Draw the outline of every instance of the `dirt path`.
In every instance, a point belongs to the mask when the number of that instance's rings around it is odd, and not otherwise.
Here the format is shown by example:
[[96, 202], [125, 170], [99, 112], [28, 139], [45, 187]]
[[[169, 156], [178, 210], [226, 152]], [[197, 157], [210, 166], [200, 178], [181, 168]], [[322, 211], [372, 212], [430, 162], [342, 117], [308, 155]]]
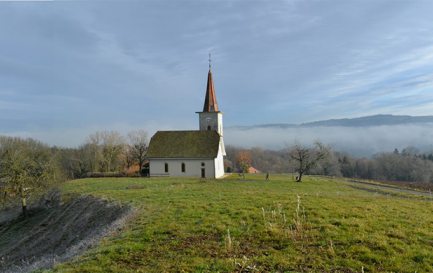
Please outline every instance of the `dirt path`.
[[363, 189], [361, 185], [366, 185], [370, 188], [363, 188], [369, 190], [373, 189], [384, 190], [393, 192], [398, 193], [403, 193], [430, 198], [433, 200], [433, 193], [431, 192], [413, 190], [399, 187], [398, 186], [390, 185], [377, 184], [369, 182], [350, 179], [352, 180], [346, 180], [346, 182], [356, 185], [359, 185], [355, 188]]

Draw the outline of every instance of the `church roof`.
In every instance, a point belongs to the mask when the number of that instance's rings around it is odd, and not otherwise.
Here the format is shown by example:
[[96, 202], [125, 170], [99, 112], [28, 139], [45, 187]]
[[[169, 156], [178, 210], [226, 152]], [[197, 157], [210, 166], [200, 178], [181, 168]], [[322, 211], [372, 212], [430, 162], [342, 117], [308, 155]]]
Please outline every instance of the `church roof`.
[[159, 131], [151, 138], [147, 155], [148, 158], [204, 158], [208, 159], [217, 157], [219, 148], [220, 136], [216, 131]]
[[206, 95], [203, 110], [203, 112], [218, 112], [218, 106], [216, 98], [214, 84], [213, 82], [211, 69], [209, 69], [207, 83]]

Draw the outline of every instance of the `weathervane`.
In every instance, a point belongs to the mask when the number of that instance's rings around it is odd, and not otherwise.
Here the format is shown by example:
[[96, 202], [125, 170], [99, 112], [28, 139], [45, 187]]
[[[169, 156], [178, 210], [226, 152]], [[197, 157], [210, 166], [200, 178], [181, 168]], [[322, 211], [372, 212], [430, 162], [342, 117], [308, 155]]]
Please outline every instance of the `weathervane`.
[[209, 63], [209, 71], [211, 68], [211, 54], [209, 51], [209, 61], [208, 59]]

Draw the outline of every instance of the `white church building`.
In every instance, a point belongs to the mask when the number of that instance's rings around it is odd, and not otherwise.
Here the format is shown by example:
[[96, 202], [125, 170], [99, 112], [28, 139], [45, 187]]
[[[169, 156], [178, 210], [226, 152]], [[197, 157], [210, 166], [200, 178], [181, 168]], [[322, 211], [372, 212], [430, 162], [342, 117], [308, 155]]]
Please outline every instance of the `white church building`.
[[219, 111], [212, 76], [211, 67], [209, 66], [205, 101], [202, 112], [197, 112], [199, 115], [199, 130], [181, 131], [159, 131], [154, 134], [150, 141], [147, 156], [149, 163], [149, 172], [150, 176], [179, 176], [209, 178], [220, 178], [224, 176], [224, 156], [226, 155], [223, 137], [223, 125], [222, 118], [223, 114]]

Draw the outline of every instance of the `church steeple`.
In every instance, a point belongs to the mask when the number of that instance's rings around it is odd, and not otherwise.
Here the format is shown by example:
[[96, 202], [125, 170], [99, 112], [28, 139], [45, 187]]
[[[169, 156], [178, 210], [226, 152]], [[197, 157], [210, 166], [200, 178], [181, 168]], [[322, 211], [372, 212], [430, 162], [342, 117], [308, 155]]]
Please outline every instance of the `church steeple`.
[[211, 64], [211, 53], [209, 53], [209, 68], [207, 82], [207, 86], [205, 100], [203, 110], [203, 112], [219, 112], [217, 103], [216, 98], [214, 85], [212, 77]]
[[209, 68], [207, 82], [207, 86], [205, 100], [203, 110], [203, 112], [218, 112], [218, 106], [216, 98], [214, 85], [212, 77], [212, 73], [210, 65], [209, 64]]
[[209, 68], [207, 82], [206, 93], [204, 105], [202, 112], [197, 112], [199, 115], [199, 127], [201, 131], [211, 131], [209, 130], [216, 131], [220, 136], [220, 142], [222, 154], [224, 156], [226, 155], [224, 143], [223, 138], [223, 113], [219, 111], [218, 105], [217, 103], [214, 85], [212, 75], [210, 53], [209, 56]]
[[212, 76], [211, 62], [210, 53], [209, 56], [209, 68], [207, 82], [206, 93], [203, 110], [202, 112], [197, 112], [199, 115], [200, 130], [213, 130], [218, 132], [222, 137], [223, 135], [222, 116], [222, 112], [219, 111], [219, 108], [217, 103], [215, 91], [214, 84]]

